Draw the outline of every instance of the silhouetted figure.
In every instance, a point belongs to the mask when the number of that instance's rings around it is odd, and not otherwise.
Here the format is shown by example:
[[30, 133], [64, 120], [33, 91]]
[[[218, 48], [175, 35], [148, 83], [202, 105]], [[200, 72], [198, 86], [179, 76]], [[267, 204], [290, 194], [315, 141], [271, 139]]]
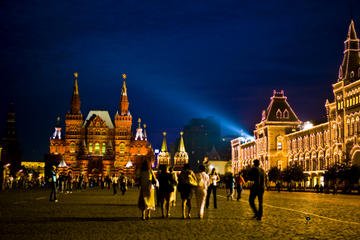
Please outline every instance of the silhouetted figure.
[[[182, 216], [184, 219], [187, 218], [191, 218], [191, 213], [190, 215], [191, 209], [191, 200], [193, 192], [193, 188], [197, 185], [196, 177], [194, 173], [190, 168], [190, 164], [184, 164], [183, 170], [181, 172], [179, 176], [178, 190], [182, 199]], [[188, 207], [188, 211], [186, 215], [186, 206]]]
[[237, 200], [238, 202], [241, 198], [241, 194], [243, 189], [243, 185], [245, 182], [243, 177], [242, 177], [241, 173], [238, 173], [237, 177], [235, 179], [236, 188], [237, 192]]
[[125, 173], [121, 173], [119, 181], [120, 183], [120, 189], [122, 193], [122, 195], [124, 195], [127, 189], [127, 179], [125, 175], [123, 174]]
[[[250, 190], [249, 203], [255, 215], [254, 216], [257, 220], [261, 220], [263, 213], [263, 196], [265, 188], [265, 171], [261, 168], [259, 167], [260, 163], [259, 160], [254, 160], [254, 165], [251, 170], [249, 176], [252, 183]], [[256, 208], [255, 203], [255, 198], [258, 197], [259, 207], [258, 209]]]
[[53, 170], [51, 172], [51, 180], [50, 178], [51, 183], [49, 184], [51, 184], [51, 188], [50, 201], [53, 201], [58, 202], [56, 195], [56, 185], [57, 181], [56, 172], [56, 166], [53, 166]]

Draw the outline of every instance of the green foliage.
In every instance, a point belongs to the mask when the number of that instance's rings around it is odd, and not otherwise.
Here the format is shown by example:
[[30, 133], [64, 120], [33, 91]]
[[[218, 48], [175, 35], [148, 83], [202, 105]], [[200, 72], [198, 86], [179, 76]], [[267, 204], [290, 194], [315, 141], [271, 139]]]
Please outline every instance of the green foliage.
[[269, 181], [276, 182], [281, 180], [281, 173], [280, 169], [276, 168], [278, 167], [273, 167], [269, 170], [268, 175]]
[[283, 181], [290, 183], [291, 181], [300, 182], [306, 179], [307, 176], [303, 171], [302, 167], [297, 165], [292, 166], [288, 167], [281, 172], [281, 174]]

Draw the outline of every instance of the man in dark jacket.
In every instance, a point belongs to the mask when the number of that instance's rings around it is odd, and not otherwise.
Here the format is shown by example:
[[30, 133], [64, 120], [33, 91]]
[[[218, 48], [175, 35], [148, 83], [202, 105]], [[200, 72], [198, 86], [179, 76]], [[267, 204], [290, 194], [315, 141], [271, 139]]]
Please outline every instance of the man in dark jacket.
[[56, 195], [56, 187], [57, 181], [56, 170], [56, 166], [53, 166], [53, 170], [51, 171], [51, 175], [49, 176], [51, 176], [50, 180], [51, 188], [50, 201], [58, 202]]
[[[259, 160], [254, 160], [254, 165], [250, 172], [249, 176], [252, 183], [250, 190], [249, 202], [250, 206], [254, 212], [255, 216], [254, 216], [257, 220], [261, 220], [263, 213], [263, 196], [265, 188], [265, 171], [261, 168], [259, 167], [260, 163]], [[255, 205], [255, 198], [258, 197], [259, 205], [258, 211]]]

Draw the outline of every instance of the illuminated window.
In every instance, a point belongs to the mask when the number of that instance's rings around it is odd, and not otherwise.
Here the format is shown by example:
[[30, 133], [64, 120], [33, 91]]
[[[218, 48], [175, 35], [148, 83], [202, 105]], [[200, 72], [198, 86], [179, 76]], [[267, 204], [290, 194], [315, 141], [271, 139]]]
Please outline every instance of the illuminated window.
[[354, 76], [354, 71], [351, 71], [350, 76], [352, 79]]
[[347, 99], [346, 102], [346, 107], [349, 107], [349, 99]]
[[344, 105], [342, 100], [341, 103], [341, 109], [343, 109], [343, 105]]
[[99, 143], [95, 143], [95, 153], [98, 154], [100, 153], [100, 144]]
[[75, 143], [71, 143], [70, 146], [70, 152], [73, 153], [75, 152]]
[[93, 151], [93, 144], [91, 142], [89, 145], [89, 153], [92, 153]]
[[281, 150], [282, 148], [282, 143], [283, 142], [279, 141], [278, 140], [277, 145], [278, 150]]
[[55, 153], [59, 152], [58, 151], [58, 145], [55, 145]]
[[105, 154], [106, 150], [106, 144], [104, 142], [102, 145], [102, 153]]
[[120, 146], [120, 153], [124, 153], [125, 148], [125, 144], [123, 143], [121, 143]]
[[282, 113], [280, 109], [278, 109], [276, 113], [276, 117], [277, 119], [281, 119], [282, 117]]

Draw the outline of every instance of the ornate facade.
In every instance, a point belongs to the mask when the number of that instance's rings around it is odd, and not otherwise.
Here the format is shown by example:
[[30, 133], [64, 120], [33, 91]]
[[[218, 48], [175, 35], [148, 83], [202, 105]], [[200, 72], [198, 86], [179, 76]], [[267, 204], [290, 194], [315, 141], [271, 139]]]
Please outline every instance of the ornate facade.
[[127, 171], [126, 166], [139, 166], [145, 157], [153, 161], [154, 159], [154, 152], [147, 138], [145, 129], [146, 125], [144, 125], [144, 131], [141, 127], [141, 120], [139, 119], [139, 125], [136, 131], [136, 136], [134, 137], [131, 130], [132, 124], [132, 117], [129, 110], [129, 103], [127, 95], [127, 90], [125, 80], [127, 75], [123, 75], [124, 80], [121, 93], [121, 98], [118, 105], [119, 111], [115, 114], [114, 121], [112, 121], [108, 111], [91, 110], [85, 119], [80, 110], [80, 102], [77, 77], [77, 73], [75, 73], [75, 83], [69, 112], [65, 115], [65, 136], [62, 136], [59, 119], [54, 133], [50, 139], [50, 155], [60, 155], [75, 175], [86, 174], [100, 175], [108, 175], [122, 171]]
[[306, 173], [309, 173], [310, 177], [308, 184], [314, 185], [321, 182], [321, 176], [327, 167], [335, 163], [347, 162], [351, 164], [355, 164], [360, 165], [360, 57], [359, 40], [356, 33], [353, 20], [351, 21], [345, 43], [344, 57], [340, 67], [337, 81], [333, 86], [334, 99], [331, 103], [328, 99], [325, 104], [327, 115], [327, 122], [314, 126], [307, 127], [307, 124], [302, 124], [293, 111], [287, 102], [283, 91], [279, 92], [275, 91], [268, 108], [263, 111], [261, 122], [257, 124], [254, 133], [255, 140], [250, 142], [243, 142], [241, 137], [231, 141], [232, 148], [232, 171], [237, 172], [257, 159], [261, 161], [263, 167], [268, 170], [275, 165], [281, 169], [293, 164], [297, 164], [302, 166]]

